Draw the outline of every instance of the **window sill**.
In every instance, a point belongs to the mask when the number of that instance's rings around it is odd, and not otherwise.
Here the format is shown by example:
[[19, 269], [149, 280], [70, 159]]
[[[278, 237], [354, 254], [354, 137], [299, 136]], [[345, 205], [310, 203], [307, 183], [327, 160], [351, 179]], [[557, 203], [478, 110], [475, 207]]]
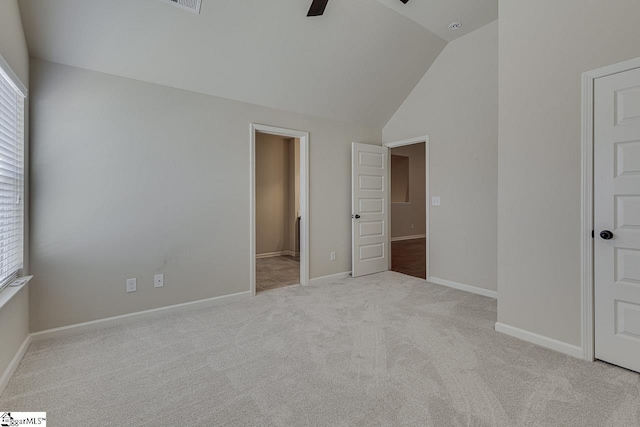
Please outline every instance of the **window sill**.
[[33, 276], [28, 276], [24, 277], [17, 278], [13, 283], [21, 280], [25, 282], [17, 286], [13, 286], [9, 285], [0, 292], [0, 310], [17, 294], [29, 283]]

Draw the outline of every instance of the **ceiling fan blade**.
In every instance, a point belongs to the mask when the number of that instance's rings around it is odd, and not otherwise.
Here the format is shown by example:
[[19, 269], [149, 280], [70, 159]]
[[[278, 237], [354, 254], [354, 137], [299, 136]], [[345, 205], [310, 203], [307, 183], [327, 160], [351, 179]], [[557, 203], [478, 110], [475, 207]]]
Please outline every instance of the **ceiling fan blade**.
[[315, 16], [319, 16], [323, 15], [324, 12], [328, 2], [328, 0], [313, 0], [312, 4], [310, 8], [307, 16], [310, 17]]

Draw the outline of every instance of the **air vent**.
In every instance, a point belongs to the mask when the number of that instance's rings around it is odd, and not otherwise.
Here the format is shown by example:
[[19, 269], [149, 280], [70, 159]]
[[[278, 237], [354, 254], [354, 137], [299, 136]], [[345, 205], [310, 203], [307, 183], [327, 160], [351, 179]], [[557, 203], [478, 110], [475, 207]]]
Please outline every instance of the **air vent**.
[[163, 0], [164, 2], [169, 3], [188, 11], [198, 14], [200, 14], [202, 0]]

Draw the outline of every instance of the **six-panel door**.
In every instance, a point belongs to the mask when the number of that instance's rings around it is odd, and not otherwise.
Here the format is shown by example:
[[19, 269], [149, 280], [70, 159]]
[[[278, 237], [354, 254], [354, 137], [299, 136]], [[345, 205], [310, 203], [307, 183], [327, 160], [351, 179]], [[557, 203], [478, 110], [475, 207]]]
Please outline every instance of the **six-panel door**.
[[353, 143], [352, 154], [352, 276], [356, 277], [388, 270], [389, 239], [387, 234], [388, 212], [388, 167], [387, 158], [389, 148], [364, 144]]
[[596, 80], [594, 104], [594, 217], [595, 230], [594, 255], [595, 298], [595, 352], [596, 358], [640, 372], [640, 68]]

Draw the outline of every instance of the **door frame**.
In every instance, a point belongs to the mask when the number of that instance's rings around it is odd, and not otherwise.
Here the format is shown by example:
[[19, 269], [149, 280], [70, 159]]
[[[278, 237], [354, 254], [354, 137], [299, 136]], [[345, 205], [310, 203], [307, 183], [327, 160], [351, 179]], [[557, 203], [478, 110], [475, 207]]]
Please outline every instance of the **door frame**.
[[581, 166], [582, 170], [581, 239], [581, 314], [582, 332], [581, 341], [584, 360], [595, 361], [595, 319], [594, 240], [594, 178], [593, 174], [594, 162], [594, 93], [596, 80], [605, 77], [640, 68], [640, 58], [631, 60], [586, 72], [582, 74], [582, 153]]
[[252, 296], [256, 296], [256, 205], [255, 182], [256, 173], [255, 168], [255, 149], [257, 132], [286, 137], [296, 138], [300, 140], [300, 238], [300, 283], [303, 287], [309, 284], [309, 143], [310, 139], [309, 132], [271, 126], [254, 123], [250, 123], [250, 130], [250, 245], [250, 291]]
[[[429, 259], [430, 257], [430, 208], [431, 204], [430, 189], [430, 139], [429, 135], [426, 135], [418, 137], [392, 142], [382, 144], [389, 149], [422, 143], [425, 143], [425, 187], [426, 193], [425, 198], [426, 208], [425, 212], [426, 216], [426, 278], [429, 279], [430, 265]], [[389, 173], [389, 179], [387, 184], [389, 197], [388, 205], [389, 213], [389, 220], [387, 226], [387, 232], [389, 248], [389, 271], [391, 268], [391, 260], [392, 256], [391, 241], [391, 223], [392, 219], [391, 206], [392, 206], [390, 194], [391, 184], [391, 152], [389, 151], [388, 161]]]

